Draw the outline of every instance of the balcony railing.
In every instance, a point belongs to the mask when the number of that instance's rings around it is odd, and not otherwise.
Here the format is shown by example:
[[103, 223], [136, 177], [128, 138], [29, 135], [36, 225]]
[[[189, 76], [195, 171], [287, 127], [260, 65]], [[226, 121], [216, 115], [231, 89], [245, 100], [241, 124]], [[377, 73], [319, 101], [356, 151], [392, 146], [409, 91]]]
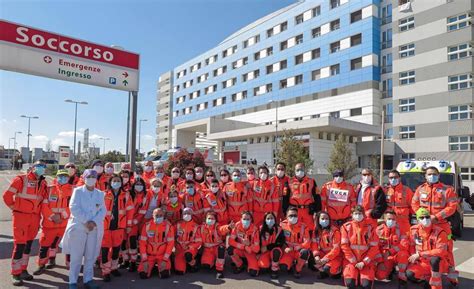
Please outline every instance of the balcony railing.
[[389, 73], [393, 72], [392, 71], [392, 65], [386, 65], [388, 66], [384, 66], [380, 69], [382, 70], [382, 74]]

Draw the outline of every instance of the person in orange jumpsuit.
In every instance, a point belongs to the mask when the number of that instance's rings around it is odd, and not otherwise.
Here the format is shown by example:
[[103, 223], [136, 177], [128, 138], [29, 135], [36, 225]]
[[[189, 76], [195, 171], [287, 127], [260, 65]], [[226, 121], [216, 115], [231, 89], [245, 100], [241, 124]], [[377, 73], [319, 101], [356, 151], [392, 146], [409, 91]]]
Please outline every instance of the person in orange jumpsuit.
[[117, 277], [121, 275], [118, 269], [118, 262], [121, 245], [124, 238], [124, 234], [131, 232], [132, 223], [134, 212], [134, 208], [132, 200], [128, 192], [122, 189], [123, 181], [120, 175], [114, 173], [110, 180], [109, 190], [106, 193], [104, 199], [107, 212], [104, 222], [104, 234], [101, 247], [101, 269], [104, 282], [107, 282], [111, 281], [111, 274]]
[[166, 220], [164, 216], [164, 211], [160, 208], [156, 208], [153, 212], [153, 219], [147, 222], [143, 227], [140, 235], [139, 248], [141, 259], [140, 265], [138, 269], [140, 278], [145, 279], [149, 278], [155, 265], [157, 264], [160, 278], [167, 278], [170, 276], [171, 264], [170, 259], [175, 243], [175, 235], [174, 228], [169, 221]]
[[226, 169], [222, 169], [219, 171], [219, 175], [220, 185], [221, 189], [224, 189], [224, 187], [227, 183], [231, 182], [230, 176], [230, 172]]
[[287, 216], [286, 220], [282, 221], [280, 225], [283, 231], [285, 238], [284, 252], [280, 262], [280, 270], [287, 273], [294, 265], [294, 277], [298, 279], [300, 278], [302, 269], [308, 259], [309, 259], [311, 242], [308, 226], [299, 219], [298, 214], [298, 209], [294, 207], [290, 207], [287, 211]]
[[278, 193], [275, 189], [273, 182], [268, 177], [269, 173], [268, 168], [263, 166], [258, 168], [259, 174], [259, 179], [255, 179], [253, 183], [252, 189], [253, 195], [253, 203], [254, 213], [253, 211], [254, 223], [259, 227], [264, 221], [264, 216], [266, 212], [273, 212], [277, 215], [279, 208], [279, 198]]
[[258, 276], [259, 269], [257, 257], [257, 254], [260, 250], [260, 240], [258, 228], [253, 224], [252, 215], [248, 210], [241, 213], [241, 220], [235, 224], [234, 230], [232, 229], [229, 239], [228, 255], [229, 255], [232, 261], [232, 266], [233, 272], [237, 274], [245, 270], [244, 264], [242, 259], [245, 258], [247, 261], [247, 270], [252, 277]]
[[[419, 208], [416, 213], [418, 224], [411, 227], [410, 232], [410, 256], [408, 259], [409, 263], [406, 274], [409, 280], [418, 283], [424, 281], [424, 288], [438, 289], [442, 289], [442, 272], [448, 271], [449, 262], [448, 257], [449, 253], [448, 248], [448, 234], [441, 226], [432, 222], [431, 217], [432, 216], [428, 209], [424, 208]], [[458, 284], [452, 284], [452, 288], [456, 288]]]
[[318, 192], [315, 180], [307, 176], [305, 171], [304, 164], [300, 163], [295, 165], [295, 176], [289, 180], [290, 194], [284, 197], [282, 203], [283, 209], [285, 212], [290, 205], [298, 209], [298, 218], [299, 222], [304, 223], [310, 230], [314, 229], [313, 214], [321, 210], [321, 197]]
[[250, 187], [253, 187], [255, 182], [259, 179], [256, 178], [256, 175], [255, 168], [251, 166], [248, 166], [246, 169], [246, 176], [247, 182], [248, 182]]
[[167, 178], [167, 183], [165, 183], [165, 189], [166, 191], [177, 190], [179, 194], [183, 191], [183, 186], [185, 181], [184, 179], [179, 176], [181, 176], [181, 172], [179, 168], [177, 167], [173, 167], [171, 171], [171, 177]]
[[188, 270], [191, 272], [197, 272], [197, 267], [196, 256], [202, 244], [202, 240], [200, 235], [199, 226], [193, 219], [193, 211], [190, 207], [183, 210], [183, 219], [176, 224], [175, 229], [176, 234], [175, 241], [175, 250], [174, 267], [176, 275], [183, 275]]
[[407, 236], [409, 235], [410, 227], [410, 217], [414, 212], [411, 206], [412, 199], [414, 194], [410, 188], [406, 186], [401, 183], [400, 174], [397, 170], [390, 170], [388, 177], [389, 181], [389, 185], [385, 189], [386, 200], [388, 209], [393, 210], [396, 214], [396, 222], [400, 227], [401, 231]]
[[113, 163], [109, 162], [106, 162], [104, 168], [104, 172], [108, 179], [110, 179], [110, 178], [115, 172], [114, 166]]
[[376, 231], [376, 227], [372, 227], [372, 221], [368, 221], [363, 206], [357, 205], [352, 210], [352, 220], [346, 223], [341, 226], [341, 248], [344, 256], [343, 263], [343, 276], [345, 285], [350, 289], [355, 289], [358, 285], [364, 289], [370, 289], [373, 285], [375, 277], [376, 260], [381, 257], [379, 250], [379, 240]]
[[223, 190], [226, 196], [227, 202], [228, 215], [230, 220], [236, 222], [240, 221], [242, 212], [247, 211], [252, 212], [252, 202], [251, 191], [246, 183], [241, 181], [241, 172], [237, 169], [232, 172], [232, 182], [229, 182], [224, 185]]
[[[97, 159], [93, 161], [91, 165], [91, 169], [95, 170], [98, 174], [97, 181], [95, 185], [96, 188], [104, 192], [108, 189], [108, 183], [111, 175], [106, 172], [104, 172], [104, 165], [102, 161]], [[82, 186], [85, 184], [83, 176], [81, 176], [77, 184], [77, 186]], [[113, 165], [112, 168], [113, 170]]]
[[203, 194], [203, 209], [204, 213], [211, 211], [215, 212], [219, 221], [219, 223], [224, 225], [229, 223], [229, 218], [227, 212], [227, 202], [224, 193], [220, 190], [219, 183], [218, 179], [212, 179], [209, 190], [204, 190]]
[[387, 210], [384, 215], [384, 222], [377, 227], [376, 231], [379, 238], [379, 250], [381, 254], [381, 258], [378, 260], [375, 276], [378, 280], [391, 279], [391, 275], [395, 272], [395, 266], [397, 266], [399, 270], [398, 276], [399, 288], [407, 289], [407, 283], [406, 270], [408, 263], [409, 251], [408, 253], [409, 243], [408, 237], [402, 230], [397, 221], [398, 220], [396, 214], [393, 210]]
[[[164, 191], [164, 187], [160, 178], [155, 178], [150, 181], [150, 187], [147, 191], [145, 198], [145, 202], [140, 211], [142, 212], [145, 211], [142, 223], [143, 224], [152, 219], [154, 209], [160, 207], [166, 197]], [[142, 231], [139, 227], [139, 233]]]
[[312, 255], [316, 269], [319, 271], [319, 279], [327, 278], [330, 274], [333, 277], [339, 276], [342, 271], [342, 256], [340, 244], [341, 240], [341, 234], [339, 228], [334, 225], [328, 212], [322, 211], [321, 212], [314, 214], [315, 229], [312, 233], [311, 240], [311, 249]]
[[216, 176], [215, 172], [210, 169], [210, 170], [207, 171], [205, 175], [205, 179], [201, 184], [201, 189], [204, 190], [209, 190], [211, 185], [211, 182], [215, 179], [217, 179]]
[[195, 182], [196, 182], [201, 185], [205, 182], [204, 171], [205, 170], [201, 167], [195, 167], [194, 169], [195, 175], [195, 179], [194, 177]]
[[205, 222], [200, 227], [200, 234], [202, 241], [202, 246], [201, 267], [207, 269], [216, 268], [216, 278], [219, 279], [224, 277], [223, 273], [225, 261], [225, 236], [235, 227], [234, 224], [228, 225], [219, 225], [217, 214], [211, 210], [205, 213]]
[[283, 253], [282, 249], [285, 243], [285, 238], [283, 232], [281, 228], [277, 222], [276, 214], [272, 212], [267, 212], [264, 216], [264, 221], [260, 228], [260, 251], [258, 257], [258, 265], [260, 269], [270, 269], [272, 279], [277, 279], [279, 271], [279, 263]]
[[275, 205], [277, 205], [277, 220], [282, 221], [285, 217], [285, 215], [282, 206], [283, 198], [286, 198], [290, 191], [289, 182], [290, 178], [286, 174], [286, 164], [282, 162], [278, 162], [276, 166], [276, 170], [275, 175], [271, 179], [274, 184], [275, 189], [279, 197], [279, 202]]
[[[12, 210], [13, 236], [13, 250], [11, 262], [12, 285], [19, 286], [23, 285], [23, 280], [32, 280], [34, 277], [27, 272], [29, 257], [31, 250], [31, 246], [38, 232], [40, 226], [41, 208], [43, 200], [48, 198], [47, 183], [43, 175], [47, 165], [42, 161], [36, 161], [31, 170], [26, 174], [21, 174], [15, 177], [8, 188], [3, 194], [3, 199], [6, 206]], [[52, 217], [57, 220], [60, 217]]]
[[147, 161], [145, 164], [144, 169], [144, 173], [143, 171], [142, 177], [144, 180], [148, 189], [149, 185], [150, 187], [150, 180], [156, 177], [156, 173], [153, 168], [153, 162], [151, 161]]
[[459, 273], [455, 269], [455, 262], [453, 254], [453, 238], [451, 229], [451, 225], [448, 219], [450, 217], [456, 212], [458, 204], [458, 197], [453, 187], [446, 185], [439, 181], [439, 170], [435, 167], [428, 167], [425, 172], [426, 182], [421, 185], [417, 188], [413, 197], [411, 206], [415, 212], [420, 208], [424, 208], [429, 211], [431, 218], [431, 223], [438, 225], [448, 234], [448, 259], [449, 265], [447, 277], [453, 287], [457, 287]]
[[68, 170], [69, 179], [68, 183], [73, 186], [77, 186], [78, 180], [79, 182], [79, 177], [77, 174], [77, 169], [75, 164], [71, 162], [69, 162], [65, 164], [64, 169]]
[[[129, 193], [132, 188], [132, 183], [133, 185], [134, 180], [132, 172], [128, 168], [127, 163], [121, 165], [124, 169], [121, 170], [119, 174], [122, 179], [122, 185], [121, 190], [126, 194], [127, 198], [126, 202], [128, 202], [128, 199], [131, 198], [130, 193]], [[119, 265], [122, 270], [129, 267], [130, 261], [130, 257], [128, 253], [128, 230], [124, 232], [119, 255]], [[133, 198], [132, 203], [133, 205]]]
[[164, 168], [162, 164], [157, 164], [155, 168], [155, 173], [156, 173], [155, 177], [160, 180], [163, 184], [164, 185], [168, 183], [170, 177], [165, 174]]
[[366, 168], [361, 171], [361, 182], [356, 186], [355, 190], [357, 197], [357, 205], [363, 206], [366, 216], [366, 222], [370, 222], [373, 228], [377, 228], [377, 220], [382, 217], [387, 207], [386, 199], [385, 194], [381, 186], [377, 184], [376, 180], [374, 180], [372, 170]]
[[160, 205], [164, 212], [167, 220], [173, 225], [174, 225], [179, 221], [181, 220], [181, 214], [183, 207], [182, 202], [178, 195], [178, 191], [177, 190], [173, 190], [168, 193], [168, 197], [164, 199]]
[[203, 202], [203, 198], [200, 185], [193, 180], [186, 180], [185, 191], [181, 196], [181, 202], [185, 208], [191, 208], [193, 212], [193, 219], [197, 224], [201, 224], [203, 220], [204, 215]]
[[72, 195], [73, 186], [69, 182], [70, 179], [68, 170], [64, 169], [57, 171], [55, 184], [48, 187], [48, 198], [44, 199], [41, 206], [42, 224], [41, 223], [42, 230], [39, 242], [40, 249], [37, 261], [38, 267], [33, 273], [33, 275], [39, 275], [45, 272], [46, 268], [51, 269], [56, 265], [55, 259], [56, 261], [57, 248], [59, 243], [63, 237], [70, 214], [69, 205], [69, 201]]
[[347, 183], [344, 179], [344, 170], [335, 170], [333, 173], [333, 180], [324, 184], [321, 189], [321, 194], [322, 210], [328, 213], [333, 225], [337, 226], [338, 228], [347, 221], [349, 221], [351, 217], [351, 208], [355, 206], [357, 201], [354, 190], [351, 184]]

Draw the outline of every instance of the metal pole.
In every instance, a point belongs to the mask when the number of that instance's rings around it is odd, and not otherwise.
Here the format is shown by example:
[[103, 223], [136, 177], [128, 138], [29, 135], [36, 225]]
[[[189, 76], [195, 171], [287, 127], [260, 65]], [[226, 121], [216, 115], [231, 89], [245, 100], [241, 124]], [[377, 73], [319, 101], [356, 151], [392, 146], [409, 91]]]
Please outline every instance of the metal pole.
[[30, 125], [31, 117], [28, 117], [28, 128], [27, 141], [28, 157], [28, 162], [31, 162], [29, 161], [30, 159], [30, 144], [29, 146], [30, 140]]
[[138, 139], [138, 153], [140, 156], [141, 150], [141, 130], [142, 120], [139, 120], [139, 124]]
[[129, 92], [128, 96], [128, 100], [127, 119], [127, 126], [126, 145], [126, 151], [125, 160], [128, 161], [130, 160], [129, 148], [130, 132], [130, 112], [131, 104], [132, 94], [133, 93]]
[[383, 183], [383, 178], [384, 160], [384, 145], [385, 121], [385, 111], [386, 110], [382, 109], [382, 115], [381, 134], [381, 142], [380, 151], [381, 149], [380, 156], [380, 167], [379, 184], [382, 185]]
[[138, 92], [136, 91], [135, 91], [130, 94], [132, 95], [130, 104], [130, 109], [129, 111], [131, 119], [130, 125], [129, 144], [130, 160], [132, 171], [135, 171], [136, 151], [136, 135], [137, 113]]
[[72, 160], [75, 161], [76, 153], [76, 139], [77, 123], [77, 112], [78, 102], [75, 102], [75, 113], [74, 130], [74, 138], [73, 151], [73, 155]]

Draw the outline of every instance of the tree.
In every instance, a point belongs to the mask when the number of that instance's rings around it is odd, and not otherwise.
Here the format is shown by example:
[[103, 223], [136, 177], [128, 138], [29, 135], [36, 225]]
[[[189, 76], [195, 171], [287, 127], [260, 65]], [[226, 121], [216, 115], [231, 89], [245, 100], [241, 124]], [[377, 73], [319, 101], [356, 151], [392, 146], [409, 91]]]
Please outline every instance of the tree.
[[357, 162], [353, 159], [352, 155], [352, 151], [349, 147], [342, 134], [339, 134], [333, 146], [328, 164], [327, 163], [326, 168], [330, 174], [336, 170], [343, 170], [346, 179], [350, 179], [357, 174]]
[[371, 155], [369, 159], [369, 167], [372, 171], [373, 177], [374, 180], [378, 182], [379, 181], [380, 171], [380, 155]]
[[284, 162], [288, 168], [287, 172], [290, 176], [294, 176], [294, 168], [297, 163], [304, 163], [307, 171], [311, 169], [313, 165], [313, 160], [311, 160], [309, 156], [309, 152], [304, 146], [302, 141], [296, 138], [293, 130], [284, 130], [281, 139], [277, 153], [277, 161]]
[[187, 149], [181, 149], [175, 154], [170, 157], [166, 168], [166, 170], [169, 175], [173, 167], [178, 167], [182, 173], [186, 168], [202, 167], [205, 169], [207, 168], [204, 161], [204, 158], [197, 148], [193, 153], [189, 153]]
[[110, 151], [105, 154], [100, 155], [98, 158], [104, 162], [125, 162], [125, 157], [121, 152], [114, 150], [112, 151]]

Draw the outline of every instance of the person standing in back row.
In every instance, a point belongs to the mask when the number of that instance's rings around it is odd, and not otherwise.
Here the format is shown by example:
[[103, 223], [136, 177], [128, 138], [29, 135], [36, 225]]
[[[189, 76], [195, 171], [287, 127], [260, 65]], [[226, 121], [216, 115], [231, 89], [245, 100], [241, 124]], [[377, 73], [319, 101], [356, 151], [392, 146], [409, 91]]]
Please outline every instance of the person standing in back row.
[[357, 197], [357, 205], [363, 206], [366, 217], [366, 222], [370, 223], [374, 229], [377, 227], [377, 220], [382, 217], [387, 207], [386, 199], [385, 194], [382, 188], [377, 183], [375, 179], [374, 181], [372, 170], [366, 168], [361, 171], [361, 182], [356, 186], [355, 190]]

